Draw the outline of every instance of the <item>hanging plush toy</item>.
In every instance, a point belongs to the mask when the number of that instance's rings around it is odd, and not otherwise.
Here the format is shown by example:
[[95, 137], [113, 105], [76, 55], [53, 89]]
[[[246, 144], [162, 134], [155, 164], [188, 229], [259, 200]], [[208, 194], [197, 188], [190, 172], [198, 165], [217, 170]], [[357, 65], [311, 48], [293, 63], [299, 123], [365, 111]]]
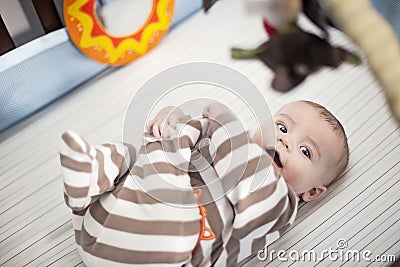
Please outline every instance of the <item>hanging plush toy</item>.
[[[329, 42], [329, 33], [326, 27], [331, 26], [336, 27], [351, 37], [363, 51], [370, 67], [383, 88], [390, 106], [396, 118], [400, 123], [400, 46], [393, 30], [389, 25], [374, 9], [371, 5], [370, 0], [324, 0], [324, 9], [320, 5], [318, 0], [247, 0], [247, 8], [262, 15], [264, 19], [264, 27], [270, 36], [269, 40], [257, 48], [252, 50], [232, 49], [232, 57], [239, 59], [259, 58], [274, 71], [275, 75], [271, 85], [277, 91], [288, 91], [303, 81], [310, 74], [316, 71], [322, 66], [336, 67], [343, 62], [358, 64], [362, 62], [358, 56], [342, 48], [332, 46]], [[323, 32], [321, 37], [305, 32], [297, 25], [297, 17], [301, 11]], [[206, 11], [218, 0], [204, 0], [204, 7]]]
[[[272, 88], [278, 91], [286, 92], [292, 89], [306, 79], [306, 77], [316, 71], [323, 66], [336, 67], [345, 61], [358, 65], [361, 61], [357, 56], [342, 48], [332, 46], [328, 41], [329, 35], [327, 29], [328, 19], [316, 0], [247, 0], [247, 8], [252, 12], [261, 14], [264, 18], [264, 26], [267, 32], [270, 36], [269, 40], [257, 48], [248, 50], [232, 48], [232, 57], [236, 59], [247, 59], [258, 58], [270, 68], [273, 70], [275, 75], [272, 82]], [[297, 19], [298, 15], [302, 11], [319, 27], [323, 33], [322, 37], [303, 31], [297, 24]], [[205, 1], [204, 7], [208, 10], [215, 1]]]

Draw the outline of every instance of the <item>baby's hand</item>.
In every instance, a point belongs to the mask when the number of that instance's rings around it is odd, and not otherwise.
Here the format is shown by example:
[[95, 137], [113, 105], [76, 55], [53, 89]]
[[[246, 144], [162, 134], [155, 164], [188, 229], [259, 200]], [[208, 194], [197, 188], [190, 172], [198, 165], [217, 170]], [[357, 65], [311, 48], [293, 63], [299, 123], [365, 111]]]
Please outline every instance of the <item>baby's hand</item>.
[[176, 126], [178, 118], [184, 115], [183, 111], [177, 107], [171, 106], [167, 106], [159, 111], [155, 118], [148, 122], [147, 126], [146, 127], [147, 132], [150, 132], [157, 138], [165, 137], [166, 138], [170, 137], [171, 134], [169, 130], [168, 131], [168, 126], [172, 127], [172, 128], [176, 129]]
[[220, 115], [224, 113], [231, 113], [230, 109], [226, 106], [224, 104], [218, 103], [214, 103], [206, 106], [203, 111], [203, 117], [207, 118], [211, 118], [214, 119]]

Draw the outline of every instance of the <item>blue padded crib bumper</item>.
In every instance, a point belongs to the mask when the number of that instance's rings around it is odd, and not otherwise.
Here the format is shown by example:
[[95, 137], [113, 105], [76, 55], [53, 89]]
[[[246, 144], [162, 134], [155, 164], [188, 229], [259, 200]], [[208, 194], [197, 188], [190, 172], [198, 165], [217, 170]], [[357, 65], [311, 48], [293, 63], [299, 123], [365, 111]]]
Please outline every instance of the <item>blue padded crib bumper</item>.
[[[45, 35], [15, 49], [5, 54], [0, 57], [0, 132], [55, 100], [96, 75], [108, 68], [108, 66], [98, 63], [86, 57], [73, 45], [68, 36], [66, 29], [64, 28]], [[202, 4], [202, 0], [176, 0], [175, 14], [172, 24], [171, 29], [193, 13], [201, 8]]]

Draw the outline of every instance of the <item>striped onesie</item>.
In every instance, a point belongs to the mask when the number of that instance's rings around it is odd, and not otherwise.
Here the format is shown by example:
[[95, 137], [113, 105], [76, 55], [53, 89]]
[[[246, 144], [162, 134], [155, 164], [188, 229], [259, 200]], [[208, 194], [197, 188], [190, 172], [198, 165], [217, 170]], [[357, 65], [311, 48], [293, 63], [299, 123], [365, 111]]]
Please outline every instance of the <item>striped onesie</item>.
[[281, 177], [275, 177], [267, 153], [256, 144], [251, 142], [249, 136], [232, 114], [224, 113], [213, 120], [181, 118], [177, 126], [179, 135], [166, 140], [145, 137], [146, 142], [137, 153], [134, 147], [120, 143], [106, 144], [94, 147], [72, 132], [63, 133], [60, 156], [64, 179], [64, 194], [66, 203], [72, 210], [73, 224], [78, 250], [84, 262], [89, 266], [123, 266], [134, 265], [157, 266], [232, 266], [248, 256], [259, 251], [282, 235], [292, 224], [296, 215], [298, 199], [294, 192]]

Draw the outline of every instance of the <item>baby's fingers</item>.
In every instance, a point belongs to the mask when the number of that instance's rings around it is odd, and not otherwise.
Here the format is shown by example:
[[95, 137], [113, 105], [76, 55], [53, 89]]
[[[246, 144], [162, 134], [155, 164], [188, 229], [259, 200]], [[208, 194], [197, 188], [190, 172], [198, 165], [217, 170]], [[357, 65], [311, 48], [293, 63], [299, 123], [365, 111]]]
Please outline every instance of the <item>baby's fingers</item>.
[[146, 131], [148, 132], [152, 132], [152, 129], [155, 123], [155, 119], [153, 119], [149, 121], [146, 126]]
[[160, 138], [161, 136], [161, 132], [160, 125], [156, 123], [157, 124], [154, 124], [152, 128], [152, 132], [155, 138]]
[[165, 137], [170, 137], [170, 132], [168, 129], [168, 122], [165, 120], [161, 120], [163, 121], [158, 121], [153, 125], [152, 129], [154, 137], [158, 138]]

